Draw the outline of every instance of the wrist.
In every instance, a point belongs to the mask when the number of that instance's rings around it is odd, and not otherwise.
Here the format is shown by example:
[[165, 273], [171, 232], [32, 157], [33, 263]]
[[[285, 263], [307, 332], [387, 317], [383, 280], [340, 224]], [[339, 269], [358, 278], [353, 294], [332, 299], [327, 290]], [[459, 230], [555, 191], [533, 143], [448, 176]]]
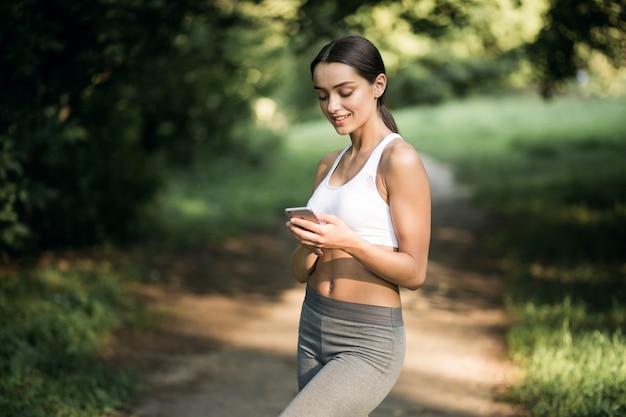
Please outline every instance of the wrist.
[[367, 247], [369, 243], [359, 236], [355, 234], [354, 238], [349, 241], [347, 245], [342, 248], [343, 251], [353, 257], [356, 258], [361, 254], [365, 252]]

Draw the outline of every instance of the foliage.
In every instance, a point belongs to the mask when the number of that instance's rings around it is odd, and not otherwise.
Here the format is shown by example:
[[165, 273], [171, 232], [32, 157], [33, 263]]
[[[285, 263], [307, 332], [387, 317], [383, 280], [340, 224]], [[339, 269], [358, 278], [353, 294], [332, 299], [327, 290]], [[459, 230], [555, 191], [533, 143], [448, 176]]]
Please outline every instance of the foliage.
[[[401, 2], [387, 1], [362, 2], [356, 9], [352, 1], [333, 6], [334, 2], [307, 2], [303, 8], [306, 12], [301, 20], [303, 37], [313, 49], [297, 48], [298, 55], [309, 59], [321, 45], [334, 37], [347, 32], [363, 34], [379, 46], [391, 77], [389, 103], [397, 108], [409, 105], [439, 103], [445, 100], [480, 94], [499, 94], [516, 89], [526, 90], [538, 82], [544, 90], [548, 82], [551, 89], [558, 83], [559, 91], [582, 91], [586, 94], [617, 94], [626, 90], [625, 73], [620, 59], [623, 55], [624, 13], [624, 2], [585, 2], [574, 5], [570, 1], [554, 2], [546, 0], [485, 2], [405, 0]], [[608, 68], [601, 53], [609, 54], [616, 69]], [[574, 64], [567, 73], [560, 73], [566, 61]], [[565, 44], [572, 37], [577, 38], [572, 49]], [[576, 75], [581, 76], [578, 84], [569, 83]]]
[[[23, 202], [25, 198], [22, 188], [19, 183], [23, 171], [21, 165], [14, 155], [14, 147], [12, 141], [5, 140], [0, 143], [0, 185], [0, 217], [0, 247], [8, 247], [19, 248], [24, 241], [28, 234], [28, 228], [19, 220], [14, 208], [19, 202]], [[5, 255], [0, 249], [0, 260]]]
[[[3, 2], [0, 26], [2, 96], [0, 103], [0, 131], [5, 151], [9, 145], [14, 149], [8, 156], [9, 166], [21, 168], [13, 171], [12, 186], [19, 199], [3, 194], [3, 204], [11, 219], [5, 230], [27, 227], [30, 233], [31, 242], [42, 246], [91, 243], [113, 236], [125, 235], [136, 217], [136, 210], [150, 195], [155, 185], [155, 178], [146, 174], [150, 168], [140, 143], [139, 128], [140, 113], [129, 104], [131, 70], [134, 60], [144, 60], [166, 36], [141, 32], [135, 24], [138, 14], [167, 22], [167, 13], [152, 4], [137, 2], [131, 5], [105, 2], [79, 4], [65, 1], [43, 2]], [[16, 240], [4, 238], [2, 248], [18, 249]]]
[[[596, 49], [616, 60], [619, 51], [614, 40], [623, 35], [623, 3], [588, 1], [564, 13], [566, 2], [555, 2], [551, 10], [546, 0], [485, 2], [445, 1], [259, 1], [184, 0], [171, 3], [153, 0], [76, 2], [65, 0], [22, 0], [0, 4], [0, 89], [0, 154], [2, 158], [0, 192], [0, 254], [11, 255], [54, 246], [75, 246], [128, 239], [145, 228], [143, 214], [163, 183], [162, 173], [172, 166], [187, 167], [201, 154], [221, 157], [240, 154], [243, 146], [254, 146], [255, 139], [239, 140], [241, 126], [264, 127], [279, 136], [289, 121], [304, 121], [316, 110], [308, 79], [306, 64], [322, 44], [345, 32], [363, 33], [380, 47], [392, 78], [388, 104], [397, 107], [419, 103], [439, 103], [446, 99], [504, 91], [511, 87], [528, 87], [529, 77], [525, 45], [533, 43], [534, 62], [547, 74], [566, 75], [559, 66], [541, 64], [560, 43], [552, 41], [555, 34], [575, 34], [574, 51], [581, 60], [591, 60]], [[543, 24], [540, 16], [548, 9], [552, 20], [535, 42]], [[573, 48], [561, 48], [568, 55]]]
[[[442, 2], [405, 1], [363, 8], [351, 21], [352, 27], [374, 39], [382, 46], [393, 80], [400, 76], [403, 85], [396, 89], [400, 93], [408, 82], [416, 82], [416, 94], [404, 94], [396, 98], [400, 106], [434, 102], [433, 97], [439, 96], [441, 100], [495, 92], [505, 87], [511, 89], [513, 77], [520, 76], [524, 58], [518, 51], [525, 43], [531, 41], [541, 26], [539, 17], [544, 5], [544, 1], [529, 1], [522, 3], [513, 1], [483, 2], [448, 1]], [[425, 91], [428, 101], [421, 101], [421, 91]]]
[[0, 203], [3, 209], [0, 253], [16, 254], [28, 247], [33, 249], [72, 245], [77, 246], [126, 239], [137, 234], [144, 208], [152, 199], [161, 182], [160, 173], [167, 164], [187, 164], [200, 151], [218, 154], [233, 152], [232, 129], [239, 121], [250, 119], [250, 93], [241, 90], [249, 74], [242, 70], [245, 56], [239, 54], [240, 40], [251, 43], [241, 35], [232, 36], [241, 16], [220, 7], [221, 3], [185, 1], [173, 3], [147, 1], [125, 2], [102, 1], [85, 3], [57, 0], [3, 3], [0, 10], [0, 41], [3, 53], [0, 59], [0, 77], [3, 93], [0, 99], [0, 136], [3, 161]]
[[511, 90], [509, 84], [505, 81], [511, 67], [503, 60], [496, 62], [486, 59], [471, 58], [463, 60], [459, 59], [448, 62], [439, 58], [425, 58], [397, 71], [389, 87], [389, 105], [395, 108], [401, 108], [418, 104], [439, 104], [451, 100], [486, 94], [496, 95], [500, 92], [504, 93]]
[[624, 66], [624, 36], [626, 32], [626, 1], [597, 0], [552, 0], [546, 15], [546, 23], [536, 39], [528, 48], [531, 61], [537, 69], [543, 95], [549, 98], [563, 81], [576, 75], [578, 71], [589, 69], [589, 50], [598, 51], [608, 58], [615, 67]]
[[111, 331], [130, 318], [126, 314], [138, 308], [122, 298], [120, 274], [113, 270], [110, 263], [96, 259], [74, 260], [49, 258], [53, 263], [34, 268], [22, 268], [12, 272], [8, 268], [2, 270], [0, 277], [0, 371], [3, 376], [0, 380], [0, 407], [6, 416], [70, 416], [77, 417], [100, 416], [105, 413], [111, 413], [136, 393], [139, 387], [137, 376], [117, 370], [97, 357], [97, 353], [102, 347]]

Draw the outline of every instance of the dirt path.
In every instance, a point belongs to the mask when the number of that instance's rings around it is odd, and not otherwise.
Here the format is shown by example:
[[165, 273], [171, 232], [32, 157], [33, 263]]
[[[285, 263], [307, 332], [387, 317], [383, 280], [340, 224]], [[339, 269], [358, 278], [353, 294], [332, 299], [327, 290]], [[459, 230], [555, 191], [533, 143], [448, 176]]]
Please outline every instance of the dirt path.
[[[151, 275], [162, 282], [158, 285], [142, 285], [136, 291], [148, 299], [155, 310], [167, 318], [158, 332], [123, 335], [116, 352], [118, 360], [141, 371], [146, 381], [145, 394], [125, 415], [142, 417], [275, 417], [296, 393], [295, 350], [299, 312], [305, 289], [288, 277], [287, 266], [294, 243], [280, 224], [274, 234], [251, 234], [244, 239], [227, 241], [224, 246], [191, 253], [171, 254], [156, 261]], [[402, 375], [389, 396], [370, 417], [412, 416], [509, 417], [517, 415], [514, 408], [495, 399], [513, 376], [515, 370], [504, 360], [505, 350], [503, 339], [506, 321], [500, 302], [500, 280], [484, 262], [477, 262], [472, 248], [475, 238], [474, 230], [481, 222], [481, 215], [465, 202], [462, 190], [455, 186], [448, 168], [425, 158], [433, 190], [433, 236], [427, 282], [418, 292], [402, 292], [407, 339], [407, 356]]]

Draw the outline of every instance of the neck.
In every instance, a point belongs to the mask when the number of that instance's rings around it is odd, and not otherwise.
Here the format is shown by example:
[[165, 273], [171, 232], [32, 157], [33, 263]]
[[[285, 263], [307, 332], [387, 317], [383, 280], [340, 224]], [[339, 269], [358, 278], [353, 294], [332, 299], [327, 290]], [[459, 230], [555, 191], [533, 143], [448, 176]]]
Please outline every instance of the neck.
[[371, 127], [364, 126], [349, 134], [352, 144], [352, 153], [369, 152], [374, 148], [387, 136], [393, 132], [380, 120], [375, 126], [369, 126]]

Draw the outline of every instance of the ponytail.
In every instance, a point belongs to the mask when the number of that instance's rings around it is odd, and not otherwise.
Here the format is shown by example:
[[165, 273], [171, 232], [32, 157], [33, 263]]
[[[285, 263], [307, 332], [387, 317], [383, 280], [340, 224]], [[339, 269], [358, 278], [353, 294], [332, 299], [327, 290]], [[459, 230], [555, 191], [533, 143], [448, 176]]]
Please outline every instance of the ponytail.
[[379, 102], [378, 109], [380, 114], [386, 126], [394, 133], [399, 133], [398, 127], [392, 114], [388, 108], [381, 102], [382, 96], [380, 96], [378, 104]]

